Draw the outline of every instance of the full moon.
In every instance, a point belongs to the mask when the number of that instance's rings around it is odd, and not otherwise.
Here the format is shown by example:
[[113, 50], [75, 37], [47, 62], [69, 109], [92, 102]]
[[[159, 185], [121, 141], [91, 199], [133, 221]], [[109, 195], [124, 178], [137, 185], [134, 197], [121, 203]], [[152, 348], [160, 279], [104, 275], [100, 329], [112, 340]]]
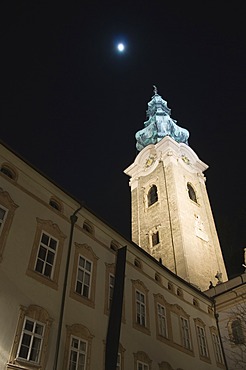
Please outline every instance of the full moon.
[[119, 43], [117, 46], [117, 48], [119, 52], [123, 52], [125, 48], [124, 44], [123, 43]]

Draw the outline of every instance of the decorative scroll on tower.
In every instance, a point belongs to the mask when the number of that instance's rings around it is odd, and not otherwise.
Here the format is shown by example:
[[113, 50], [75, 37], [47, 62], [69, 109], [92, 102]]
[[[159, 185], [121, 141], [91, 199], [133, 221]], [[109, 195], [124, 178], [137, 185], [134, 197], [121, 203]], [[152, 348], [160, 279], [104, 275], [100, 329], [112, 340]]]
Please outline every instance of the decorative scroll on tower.
[[154, 95], [149, 103], [147, 113], [148, 119], [144, 124], [145, 128], [136, 133], [137, 148], [140, 152], [132, 164], [124, 171], [130, 178], [132, 206], [132, 240], [162, 263], [169, 269], [190, 283], [202, 290], [207, 290], [211, 281], [215, 286], [217, 282], [216, 276], [219, 272], [222, 281], [227, 281], [227, 275], [206, 188], [204, 172], [208, 167], [188, 145], [189, 131], [178, 126], [170, 116], [171, 111], [167, 106], [167, 102], [160, 97], [155, 86]]

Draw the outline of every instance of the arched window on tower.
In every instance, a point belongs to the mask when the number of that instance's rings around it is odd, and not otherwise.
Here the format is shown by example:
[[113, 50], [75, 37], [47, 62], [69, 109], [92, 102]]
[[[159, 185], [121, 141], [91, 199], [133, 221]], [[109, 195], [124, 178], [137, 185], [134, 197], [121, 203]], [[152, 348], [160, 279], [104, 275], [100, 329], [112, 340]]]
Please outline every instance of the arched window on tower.
[[187, 187], [189, 196], [190, 199], [196, 203], [197, 203], [197, 200], [196, 193], [193, 187], [190, 183], [187, 183]]
[[148, 201], [148, 207], [157, 202], [158, 200], [158, 196], [157, 189], [156, 185], [152, 185], [148, 192], [148, 197], [147, 195]]

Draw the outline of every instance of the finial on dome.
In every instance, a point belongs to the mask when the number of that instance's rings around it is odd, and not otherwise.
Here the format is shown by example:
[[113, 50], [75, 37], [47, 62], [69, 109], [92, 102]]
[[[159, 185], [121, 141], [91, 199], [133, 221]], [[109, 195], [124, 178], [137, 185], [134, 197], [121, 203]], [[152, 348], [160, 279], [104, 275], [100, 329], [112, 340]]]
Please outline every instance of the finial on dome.
[[153, 84], [154, 94], [157, 94], [157, 87], [154, 85]]

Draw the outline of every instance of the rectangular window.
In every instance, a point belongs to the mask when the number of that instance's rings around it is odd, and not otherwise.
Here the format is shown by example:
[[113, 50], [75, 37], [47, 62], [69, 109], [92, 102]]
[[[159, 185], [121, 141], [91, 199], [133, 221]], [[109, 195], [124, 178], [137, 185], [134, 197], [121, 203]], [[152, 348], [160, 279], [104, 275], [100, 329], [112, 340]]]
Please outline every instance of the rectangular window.
[[21, 336], [20, 344], [17, 356], [18, 358], [27, 360], [28, 361], [36, 363], [39, 363], [40, 356], [44, 334], [44, 325], [34, 320], [29, 318], [25, 318], [24, 324]]
[[56, 252], [57, 254], [58, 241], [46, 233], [42, 232], [41, 237], [39, 244], [38, 253], [35, 267], [35, 271], [36, 271], [45, 276], [52, 279], [53, 275], [53, 269], [55, 262]]
[[161, 305], [158, 303], [157, 305], [158, 321], [159, 334], [162, 336], [167, 338], [167, 328], [166, 315], [166, 311], [165, 307]]
[[69, 361], [68, 370], [86, 370], [86, 360], [87, 346], [87, 342], [73, 336], [71, 338]]
[[199, 347], [200, 355], [206, 357], [208, 357], [208, 353], [207, 344], [206, 340], [205, 331], [203, 327], [197, 326], [197, 331]]
[[114, 275], [110, 274], [109, 277], [109, 289], [108, 300], [109, 298], [108, 304], [108, 308], [110, 309], [112, 302], [113, 295], [114, 285], [115, 279]]
[[140, 361], [137, 361], [137, 370], [149, 370], [149, 365]]
[[0, 206], [0, 235], [3, 228], [3, 225], [6, 218], [7, 213], [7, 209], [6, 209], [2, 206]]
[[157, 230], [156, 232], [152, 234], [152, 246], [154, 246], [158, 244], [159, 244], [160, 240], [159, 239], [159, 233]]
[[138, 291], [136, 291], [136, 320], [139, 325], [146, 326], [146, 311], [145, 296], [144, 294]]
[[185, 318], [181, 317], [181, 328], [182, 338], [183, 346], [188, 349], [191, 349], [191, 344], [190, 333], [188, 320]]
[[76, 292], [83, 296], [87, 298], [90, 298], [90, 291], [92, 272], [92, 262], [88, 260], [80, 255], [79, 257], [78, 266], [77, 276], [76, 285]]
[[222, 351], [218, 335], [217, 335], [213, 333], [213, 335], [212, 333], [214, 347], [216, 360], [217, 362], [222, 364], [224, 363], [222, 353]]

